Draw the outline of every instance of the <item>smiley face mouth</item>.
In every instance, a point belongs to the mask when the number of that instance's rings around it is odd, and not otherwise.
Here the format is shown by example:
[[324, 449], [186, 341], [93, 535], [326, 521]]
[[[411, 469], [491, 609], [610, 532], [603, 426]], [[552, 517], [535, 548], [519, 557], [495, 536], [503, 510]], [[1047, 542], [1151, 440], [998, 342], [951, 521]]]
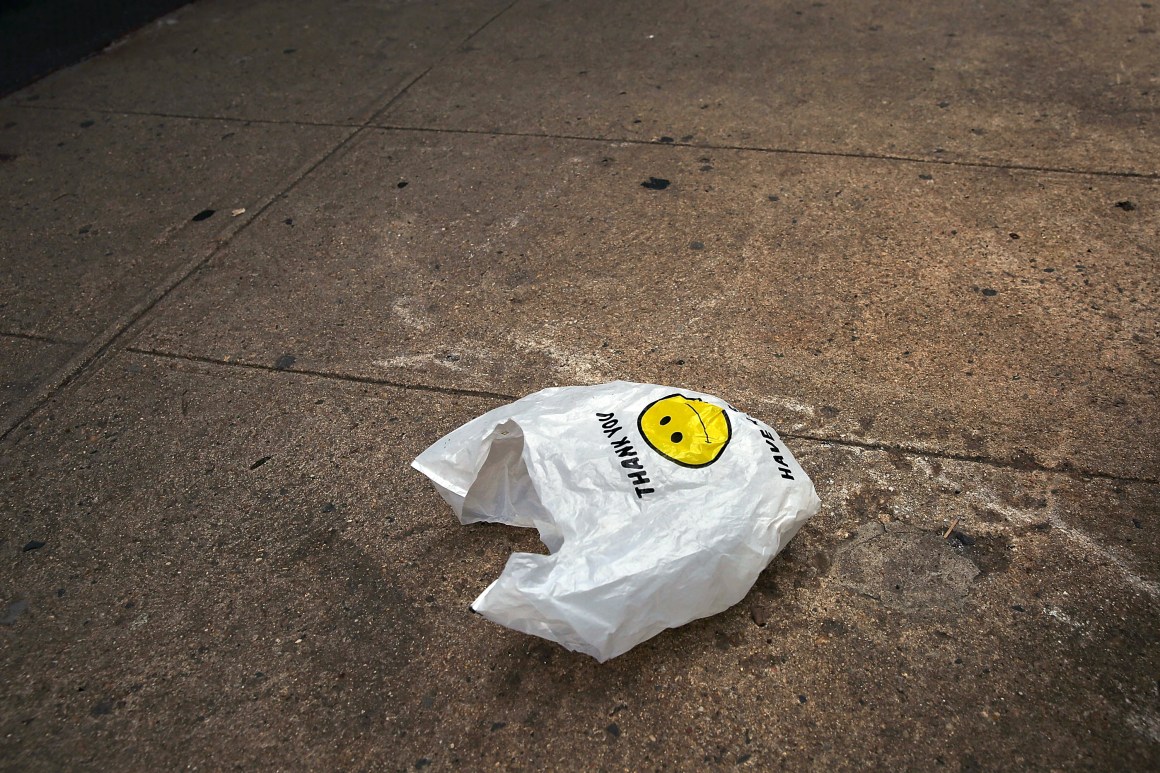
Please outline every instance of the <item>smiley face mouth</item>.
[[696, 416], [704, 431], [706, 443], [711, 443], [709, 431], [700, 413], [690, 404], [686, 402], [686, 405]]

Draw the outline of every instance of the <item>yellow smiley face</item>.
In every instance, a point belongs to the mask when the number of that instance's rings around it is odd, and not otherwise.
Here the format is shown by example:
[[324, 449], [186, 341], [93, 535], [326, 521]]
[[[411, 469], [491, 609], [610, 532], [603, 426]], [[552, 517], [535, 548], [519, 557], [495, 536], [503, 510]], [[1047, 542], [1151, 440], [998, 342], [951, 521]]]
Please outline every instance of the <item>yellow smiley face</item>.
[[731, 424], [723, 408], [699, 399], [674, 394], [654, 401], [644, 409], [638, 419], [638, 427], [647, 444], [663, 457], [685, 467], [698, 468], [712, 464], [721, 454], [731, 438]]

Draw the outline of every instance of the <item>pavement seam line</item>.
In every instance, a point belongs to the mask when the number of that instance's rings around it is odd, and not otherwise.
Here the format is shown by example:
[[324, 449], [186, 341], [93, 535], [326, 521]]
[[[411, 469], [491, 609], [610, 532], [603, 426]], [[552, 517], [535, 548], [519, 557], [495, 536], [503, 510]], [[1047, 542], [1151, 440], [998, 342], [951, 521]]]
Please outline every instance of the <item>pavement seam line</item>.
[[835, 438], [793, 433], [779, 433], [781, 437], [872, 451], [878, 451], [977, 464], [1022, 472], [1039, 472], [1056, 475], [1155, 485], [1160, 484], [1160, 479], [1148, 477], [1123, 476], [1096, 470], [1090, 470], [1078, 468], [1056, 468], [1037, 463], [1024, 463], [1008, 462], [988, 457], [954, 453], [945, 451], [927, 450], [908, 446], [860, 441], [844, 438]]
[[419, 74], [380, 107], [373, 108], [371, 116], [364, 122], [315, 122], [236, 117], [41, 105], [13, 105], [24, 109], [90, 112], [103, 115], [118, 115], [198, 121], [215, 121], [254, 124], [324, 128], [365, 128], [388, 131], [544, 139], [553, 140], [684, 148], [706, 151], [730, 151], [760, 153], [774, 155], [789, 155], [872, 160], [944, 166], [953, 168], [1013, 171], [1154, 181], [1160, 179], [1160, 172], [1143, 172], [1130, 170], [1084, 169], [1025, 164], [931, 158], [853, 151], [831, 151], [803, 148], [785, 148], [723, 144], [665, 143], [649, 140], [526, 132], [410, 126], [374, 123], [374, 117], [385, 111], [407, 91], [435, 67], [437, 63]]
[[375, 118], [386, 112], [416, 84], [432, 70], [448, 59], [453, 52], [461, 48], [495, 21], [510, 10], [520, 0], [513, 0], [509, 4], [488, 19], [480, 26], [461, 40], [444, 48], [442, 52], [434, 54], [434, 61], [403, 86], [388, 97], [380, 100], [364, 113], [365, 117], [359, 124], [362, 128], [371, 126]]
[[[215, 366], [253, 370], [274, 374], [294, 374], [323, 379], [453, 395], [473, 396], [506, 401], [519, 400], [519, 396], [498, 392], [392, 381], [387, 379], [297, 368], [281, 368], [249, 362], [229, 361], [207, 356], [185, 354], [133, 346], [126, 346], [123, 351], [157, 358], [206, 364]], [[782, 438], [866, 450], [899, 453], [917, 457], [941, 459], [975, 464], [1027, 473], [1039, 472], [1047, 474], [1106, 480], [1128, 483], [1160, 484], [1160, 480], [1144, 477], [1120, 476], [1100, 471], [1053, 468], [1038, 464], [1013, 463], [991, 458], [887, 444], [792, 433], [778, 433]]]
[[787, 148], [719, 144], [671, 143], [629, 138], [610, 138], [530, 132], [422, 127], [370, 123], [366, 127], [381, 130], [530, 138], [663, 147], [679, 147], [697, 150], [750, 152], [777, 155], [798, 155], [888, 161], [979, 169], [1022, 171], [1071, 175], [1154, 180], [1160, 180], [1160, 172], [1143, 172], [1128, 170], [1077, 169], [1026, 164], [927, 158], [866, 152]]
[[497, 400], [512, 401], [519, 399], [517, 396], [490, 391], [399, 382], [371, 377], [297, 368], [281, 368], [249, 362], [234, 362], [206, 356], [181, 354], [132, 346], [126, 346], [125, 352], [164, 359], [259, 371], [274, 374], [292, 374], [322, 379], [428, 392], [451, 395], [480, 397]]
[[362, 124], [355, 122], [331, 122], [296, 120], [284, 120], [248, 117], [188, 114], [153, 111], [62, 105], [18, 104], [10, 106], [18, 109], [84, 113], [102, 115], [173, 119], [182, 120], [283, 126], [321, 128], [359, 128]]
[[6, 332], [0, 331], [0, 337], [12, 338], [66, 346], [82, 346], [83, 342], [63, 340], [43, 335], [18, 332]]
[[352, 127], [347, 136], [295, 171], [286, 183], [280, 185], [274, 193], [268, 195], [243, 218], [233, 223], [216, 237], [212, 244], [173, 271], [159, 284], [146, 291], [138, 302], [94, 337], [77, 353], [45, 380], [35, 393], [20, 403], [7, 415], [0, 418], [0, 443], [7, 441], [18, 427], [34, 415], [60, 391], [75, 381], [118, 342], [128, 334], [155, 306], [197, 272], [272, 205], [289, 192], [319, 166], [331, 158], [363, 131]]
[[278, 200], [284, 197], [317, 168], [350, 144], [377, 115], [385, 111], [438, 63], [446, 59], [455, 48], [460, 47], [513, 7], [520, 0], [513, 0], [455, 46], [450, 48], [431, 65], [422, 71], [390, 96], [382, 106], [368, 111], [362, 125], [341, 127], [350, 129], [349, 133], [333, 146], [321, 153], [319, 157], [303, 166], [272, 194], [268, 196], [241, 221], [224, 230], [209, 249], [185, 263], [169, 274], [163, 282], [147, 291], [142, 299], [91, 340], [75, 355], [59, 368], [27, 399], [17, 404], [15, 410], [0, 418], [0, 444], [5, 443], [19, 427], [52, 399], [59, 392], [80, 377], [121, 339], [125, 337], [155, 306], [197, 272], [238, 235]]

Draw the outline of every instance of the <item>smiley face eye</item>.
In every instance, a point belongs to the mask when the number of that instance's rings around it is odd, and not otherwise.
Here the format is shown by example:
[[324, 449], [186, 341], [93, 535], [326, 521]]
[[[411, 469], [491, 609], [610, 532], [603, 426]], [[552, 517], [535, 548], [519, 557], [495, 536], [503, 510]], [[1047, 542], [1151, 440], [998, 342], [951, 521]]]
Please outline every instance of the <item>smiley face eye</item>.
[[660, 419], [659, 424], [663, 426], [664, 425], [668, 424], [671, 420], [671, 416], [664, 416], [664, 417]]
[[683, 438], [683, 434], [680, 432], [674, 432], [671, 436], [671, 441], [674, 443], [679, 443]]

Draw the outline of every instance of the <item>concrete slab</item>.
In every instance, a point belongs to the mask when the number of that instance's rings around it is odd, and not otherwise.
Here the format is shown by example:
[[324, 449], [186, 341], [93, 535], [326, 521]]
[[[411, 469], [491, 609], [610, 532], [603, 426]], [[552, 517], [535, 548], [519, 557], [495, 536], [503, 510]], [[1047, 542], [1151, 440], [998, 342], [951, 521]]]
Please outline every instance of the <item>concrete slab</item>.
[[[817, 485], [824, 507], [761, 578], [743, 605], [663, 635], [604, 665], [470, 615], [466, 605], [500, 570], [511, 550], [537, 550], [533, 532], [501, 527], [461, 527], [424, 479], [405, 466], [413, 455], [446, 431], [497, 403], [487, 399], [133, 355], [117, 355], [18, 432], [0, 459], [0, 581], [2, 599], [0, 751], [20, 769], [226, 767], [311, 769], [528, 767], [677, 768], [743, 764], [785, 768], [1150, 769], [1160, 764], [1160, 706], [1154, 676], [1160, 666], [1155, 484], [1119, 482], [802, 441], [793, 445]], [[933, 568], [919, 602], [902, 606], [882, 600], [908, 580], [890, 554], [902, 545]], [[1105, 520], [1137, 518], [1132, 544], [1096, 546], [1085, 528], [1095, 510]], [[958, 517], [950, 540], [940, 535]]]
[[1153, 235], [1160, 230], [1160, 186], [1145, 180], [944, 167], [921, 163], [523, 138], [368, 131], [243, 233], [192, 282], [164, 302], [134, 345], [149, 350], [387, 381], [522, 395], [548, 385], [624, 379], [676, 384], [759, 406], [786, 431], [1019, 464], [1155, 479], [1160, 471], [1154, 439], [1160, 430]]
[[946, 161], [1160, 174], [1160, 127], [1155, 118], [1160, 7], [1150, 3], [1093, 4], [1075, 0], [1045, 4], [1032, 0], [980, 2], [964, 13], [960, 3], [872, 4], [861, 2], [644, 2], [625, 4], [610, 0], [584, 3], [521, 2], [428, 75], [376, 121], [396, 126], [511, 132], [914, 157]]
[[0, 247], [0, 332], [29, 334], [84, 343], [136, 303], [144, 293], [201, 250], [209, 249], [234, 222], [233, 210], [258, 207], [309, 161], [340, 142], [348, 130], [322, 127], [255, 127], [244, 123], [101, 114], [83, 111], [24, 109], [7, 102], [0, 110], [0, 151], [4, 173], [0, 178], [0, 227], [6, 235]]
[[19, 101], [102, 110], [146, 112], [203, 117], [225, 117], [288, 122], [346, 123], [363, 121], [434, 62], [450, 46], [456, 45], [505, 7], [511, 0], [418, 3], [353, 0], [339, 4], [317, 0], [269, 0], [241, 3], [224, 0], [202, 0], [165, 17], [85, 63], [42, 80], [16, 95]]
[[33, 393], [39, 384], [61, 366], [79, 349], [78, 345], [31, 339], [0, 334], [0, 404], [0, 419], [8, 415], [15, 406]]

